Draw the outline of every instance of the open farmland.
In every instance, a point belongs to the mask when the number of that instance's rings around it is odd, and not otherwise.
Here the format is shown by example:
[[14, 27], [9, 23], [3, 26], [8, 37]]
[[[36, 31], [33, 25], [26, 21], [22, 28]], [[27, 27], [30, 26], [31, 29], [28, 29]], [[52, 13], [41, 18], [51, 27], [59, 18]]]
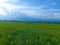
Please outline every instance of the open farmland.
[[0, 22], [0, 45], [60, 45], [60, 24], [46, 23], [30, 22]]

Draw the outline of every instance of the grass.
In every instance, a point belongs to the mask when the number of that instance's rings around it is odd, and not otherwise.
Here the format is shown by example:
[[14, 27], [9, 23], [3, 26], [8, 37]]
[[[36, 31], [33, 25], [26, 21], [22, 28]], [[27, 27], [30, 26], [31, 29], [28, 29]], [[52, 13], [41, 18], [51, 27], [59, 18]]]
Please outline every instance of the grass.
[[0, 22], [0, 45], [60, 45], [60, 24], [46, 23], [30, 22]]

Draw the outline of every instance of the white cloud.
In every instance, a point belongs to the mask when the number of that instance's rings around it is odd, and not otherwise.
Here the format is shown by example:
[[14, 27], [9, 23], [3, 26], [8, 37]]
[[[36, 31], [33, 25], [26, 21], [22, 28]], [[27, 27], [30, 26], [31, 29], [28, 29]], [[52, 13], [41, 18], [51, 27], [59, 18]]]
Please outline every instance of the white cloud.
[[[39, 6], [35, 7], [37, 6], [32, 6], [28, 3], [25, 2], [19, 5], [16, 5], [15, 3], [19, 1], [17, 0], [9, 0], [11, 1], [4, 0], [6, 1], [2, 0], [0, 3], [0, 14], [4, 15], [8, 15], [8, 13], [6, 11], [5, 13], [3, 9], [2, 11], [2, 7], [6, 8], [6, 9], [9, 13], [10, 14], [14, 12], [20, 12], [20, 13], [25, 14], [28, 16], [33, 18], [34, 17], [40, 19], [40, 18], [45, 19], [43, 18], [48, 19], [60, 19], [60, 9], [43, 9], [47, 6], [43, 5]], [[14, 18], [17, 14], [18, 17], [20, 15], [17, 13], [15, 16], [14, 14]], [[6, 3], [8, 2], [13, 2], [11, 3]], [[55, 5], [55, 3], [52, 4]], [[5, 2], [5, 3], [4, 4], [4, 2]], [[13, 4], [13, 3], [14, 3], [14, 4]]]
[[[19, 10], [21, 14], [22, 13], [23, 13], [31, 17], [39, 18], [40, 20], [40, 18], [45, 19], [43, 18], [48, 19], [53, 19], [58, 18], [56, 16], [60, 16], [60, 12], [59, 10], [55, 9], [46, 9], [48, 10], [42, 9], [37, 10], [39, 9], [31, 9], [33, 10], [30, 9], [28, 10]], [[58, 12], [59, 14], [57, 14]], [[56, 12], [56, 15], [55, 14]]]

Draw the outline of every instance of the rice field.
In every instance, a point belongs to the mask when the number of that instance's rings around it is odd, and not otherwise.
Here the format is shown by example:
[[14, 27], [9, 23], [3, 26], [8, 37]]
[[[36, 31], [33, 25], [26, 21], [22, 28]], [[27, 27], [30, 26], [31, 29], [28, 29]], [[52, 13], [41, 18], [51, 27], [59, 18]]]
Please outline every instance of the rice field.
[[0, 22], [0, 45], [60, 45], [60, 24], [49, 23], [45, 23], [33, 22]]

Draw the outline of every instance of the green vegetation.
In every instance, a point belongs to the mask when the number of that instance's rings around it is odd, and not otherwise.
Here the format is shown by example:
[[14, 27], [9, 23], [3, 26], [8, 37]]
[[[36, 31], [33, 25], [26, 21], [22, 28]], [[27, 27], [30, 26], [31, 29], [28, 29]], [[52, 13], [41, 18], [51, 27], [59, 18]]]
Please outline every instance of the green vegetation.
[[60, 45], [60, 24], [46, 23], [30, 22], [0, 22], [0, 45]]

